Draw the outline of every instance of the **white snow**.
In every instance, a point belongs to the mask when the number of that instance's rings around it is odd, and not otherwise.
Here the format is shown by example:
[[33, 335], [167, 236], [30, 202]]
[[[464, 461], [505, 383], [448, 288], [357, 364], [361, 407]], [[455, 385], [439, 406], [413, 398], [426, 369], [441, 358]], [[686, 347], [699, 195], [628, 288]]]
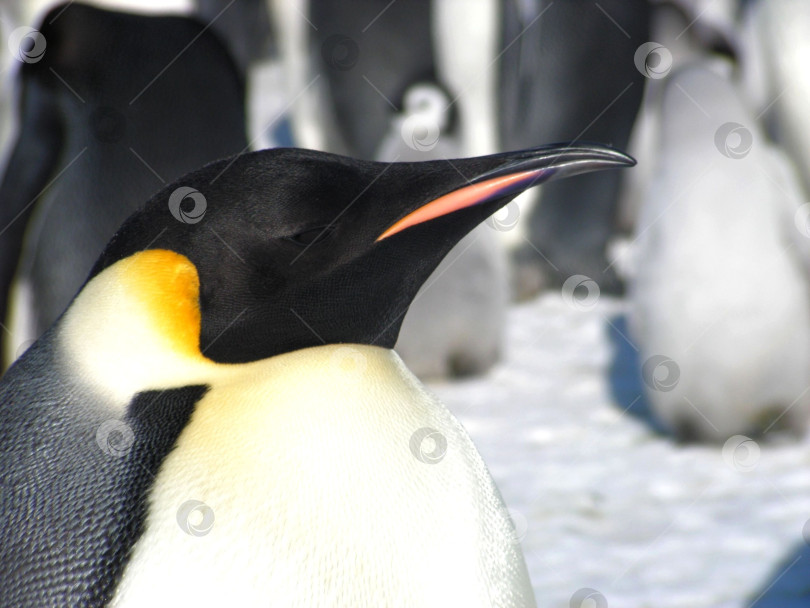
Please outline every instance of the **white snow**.
[[810, 444], [808, 440], [777, 445], [761, 443], [758, 460], [744, 461], [745, 454], [737, 454], [739, 464], [756, 464], [750, 471], [734, 469], [734, 454], [723, 454], [721, 445], [683, 446], [656, 435], [612, 401], [607, 374], [613, 354], [607, 332], [608, 322], [626, 310], [625, 301], [601, 297], [589, 311], [570, 308], [557, 292], [511, 310], [504, 359], [487, 377], [460, 382], [430, 385], [469, 431], [500, 488], [520, 535], [539, 606], [567, 608], [574, 592], [585, 587], [601, 592], [610, 607], [700, 608], [749, 606], [772, 581], [781, 561], [789, 558], [802, 541], [802, 530], [810, 515]]

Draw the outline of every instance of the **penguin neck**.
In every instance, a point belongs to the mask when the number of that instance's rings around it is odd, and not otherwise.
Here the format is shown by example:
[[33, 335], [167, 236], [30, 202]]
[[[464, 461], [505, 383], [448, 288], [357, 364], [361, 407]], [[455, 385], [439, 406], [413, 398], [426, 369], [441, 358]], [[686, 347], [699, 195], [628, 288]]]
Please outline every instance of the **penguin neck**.
[[210, 384], [243, 375], [250, 378], [265, 376], [278, 366], [288, 370], [297, 361], [305, 361], [301, 376], [311, 370], [320, 375], [326, 372], [340, 372], [340, 380], [358, 386], [369, 364], [380, 370], [387, 367], [407, 384], [419, 384], [391, 349], [367, 345], [331, 344], [302, 349], [247, 363], [218, 363], [206, 357], [200, 349], [199, 281], [196, 268], [185, 256], [166, 250], [145, 250], [117, 262], [90, 279], [60, 321], [56, 336], [61, 361], [70, 374], [79, 377], [95, 391], [123, 408], [137, 392]]
[[212, 364], [199, 350], [200, 313], [198, 303], [199, 280], [194, 265], [184, 256], [165, 250], [146, 250], [120, 260], [91, 279], [77, 296], [60, 321], [56, 337], [63, 364], [74, 374], [79, 376], [117, 402], [128, 402], [132, 395], [142, 390], [177, 387], [177, 382], [172, 378], [182, 378], [180, 386], [201, 383]]

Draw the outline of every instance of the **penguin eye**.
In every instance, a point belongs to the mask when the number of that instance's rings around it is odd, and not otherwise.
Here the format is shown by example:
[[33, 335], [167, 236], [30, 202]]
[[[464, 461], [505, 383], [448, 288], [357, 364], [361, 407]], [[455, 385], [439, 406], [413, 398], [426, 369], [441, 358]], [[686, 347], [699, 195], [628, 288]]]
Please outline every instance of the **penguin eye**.
[[330, 225], [313, 228], [291, 236], [284, 237], [284, 239], [300, 246], [309, 246], [321, 242], [330, 236], [334, 230], [334, 226]]

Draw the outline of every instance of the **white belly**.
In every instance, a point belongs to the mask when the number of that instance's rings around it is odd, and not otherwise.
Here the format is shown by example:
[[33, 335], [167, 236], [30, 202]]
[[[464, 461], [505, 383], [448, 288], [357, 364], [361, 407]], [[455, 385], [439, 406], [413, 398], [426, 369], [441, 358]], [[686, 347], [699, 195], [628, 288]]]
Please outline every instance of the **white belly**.
[[[373, 347], [332, 345], [299, 351], [254, 364], [227, 367], [203, 399], [158, 474], [151, 496], [145, 532], [135, 547], [112, 605], [118, 607], [158, 605], [217, 606], [535, 606], [524, 560], [503, 502], [469, 437], [444, 406], [427, 393], [392, 351]], [[211, 528], [191, 534], [178, 524], [178, 511], [192, 499], [211, 507], [202, 528]], [[191, 513], [191, 526], [199, 525], [202, 509]]]

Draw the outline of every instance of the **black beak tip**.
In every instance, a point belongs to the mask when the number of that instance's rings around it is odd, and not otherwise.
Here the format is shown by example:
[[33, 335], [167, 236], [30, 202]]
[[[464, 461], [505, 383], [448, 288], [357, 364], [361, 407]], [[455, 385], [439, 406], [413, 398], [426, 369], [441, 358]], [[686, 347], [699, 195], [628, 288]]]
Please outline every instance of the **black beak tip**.
[[611, 162], [620, 167], [634, 167], [637, 163], [636, 159], [625, 153], [608, 147], [603, 147], [602, 150], [609, 155]]
[[547, 172], [543, 178], [535, 183], [601, 170], [636, 166], [636, 160], [624, 153], [604, 145], [592, 143], [567, 143], [547, 145], [517, 151], [498, 154], [487, 158], [499, 164], [497, 168], [489, 170], [478, 177], [479, 181], [522, 171], [546, 170]]
[[532, 157], [540, 159], [546, 159], [553, 166], [556, 160], [560, 162], [575, 161], [590, 161], [600, 165], [617, 167], [632, 166], [637, 164], [635, 159], [623, 152], [605, 145], [594, 143], [567, 143], [539, 147], [525, 151], [528, 157]]

